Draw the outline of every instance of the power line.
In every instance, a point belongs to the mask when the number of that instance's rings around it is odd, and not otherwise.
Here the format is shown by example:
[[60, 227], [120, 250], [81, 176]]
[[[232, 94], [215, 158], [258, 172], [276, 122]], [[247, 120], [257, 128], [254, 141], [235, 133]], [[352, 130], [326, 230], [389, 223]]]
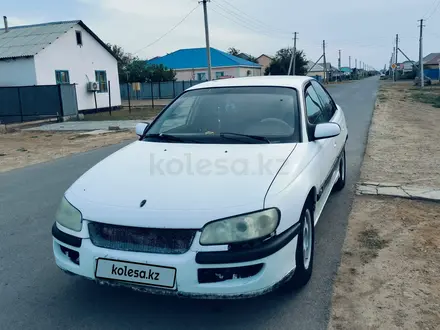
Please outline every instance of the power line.
[[173, 31], [185, 21], [199, 6], [198, 4], [197, 6], [192, 9], [186, 16], [174, 26], [164, 34], [160, 37], [151, 43], [145, 46], [133, 53], [134, 54], [136, 54], [145, 49], [153, 45], [158, 42]]
[[[228, 19], [233, 21], [238, 24], [255, 32], [261, 34], [261, 33], [266, 34], [269, 36], [273, 36], [273, 34], [291, 34], [289, 33], [283, 33], [276, 31], [271, 31], [266, 27], [256, 23], [237, 13], [221, 5], [213, 1], [210, 3], [214, 5], [224, 13], [222, 14], [215, 10], [213, 10]], [[211, 8], [213, 11], [212, 7]]]
[[434, 0], [433, 5], [434, 7], [429, 16], [427, 18], [426, 16], [429, 12], [428, 10], [424, 16], [426, 21], [427, 20], [430, 19], [435, 13], [438, 9], [440, 5], [440, 0]]
[[290, 32], [286, 32], [283, 30], [273, 27], [258, 19], [241, 10], [226, 0], [218, 0], [221, 1], [230, 7], [234, 9], [238, 12], [242, 14], [243, 16], [248, 18], [249, 20], [254, 21], [260, 25], [262, 25], [265, 29], [269, 29], [274, 31], [278, 31], [281, 33], [289, 34], [288, 33]]
[[[234, 18], [228, 16], [217, 10], [211, 6], [211, 10], [215, 12], [226, 19], [227, 19], [247, 29], [251, 31], [259, 34], [263, 34], [270, 37], [273, 37], [273, 34], [269, 33], [270, 32], [256, 30], [256, 29], [245, 24], [238, 20], [238, 21]], [[211, 2], [211, 4], [215, 5], [220, 8], [220, 7], [213, 2]]]

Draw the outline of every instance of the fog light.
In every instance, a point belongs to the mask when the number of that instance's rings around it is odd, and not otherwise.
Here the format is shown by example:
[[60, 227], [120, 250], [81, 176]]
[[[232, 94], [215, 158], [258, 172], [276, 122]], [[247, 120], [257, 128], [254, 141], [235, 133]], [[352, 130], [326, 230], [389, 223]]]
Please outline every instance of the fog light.
[[199, 283], [213, 283], [243, 278], [246, 278], [254, 276], [260, 272], [264, 264], [256, 264], [258, 265], [245, 266], [241, 267], [225, 268], [210, 268], [198, 269], [198, 279]]

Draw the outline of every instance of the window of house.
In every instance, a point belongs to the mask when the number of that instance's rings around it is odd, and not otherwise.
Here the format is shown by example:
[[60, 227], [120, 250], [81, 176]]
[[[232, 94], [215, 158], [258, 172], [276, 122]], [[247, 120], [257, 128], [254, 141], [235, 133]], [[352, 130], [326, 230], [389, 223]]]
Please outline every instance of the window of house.
[[201, 81], [203, 80], [207, 80], [206, 77], [206, 73], [202, 72], [203, 73], [197, 73], [197, 80]]
[[305, 95], [306, 107], [307, 115], [309, 123], [313, 124], [317, 124], [325, 122], [325, 121], [322, 110], [322, 105], [316, 92], [313, 87], [309, 85], [306, 90]]
[[218, 79], [224, 76], [224, 72], [216, 72], [216, 79]]
[[70, 82], [69, 72], [66, 70], [56, 70], [55, 73], [56, 79], [56, 83], [59, 84], [69, 84]]
[[333, 116], [336, 110], [336, 107], [333, 100], [321, 85], [321, 84], [315, 81], [312, 81], [312, 85], [317, 94], [320, 99], [323, 106], [323, 113], [326, 122], [329, 122]]
[[103, 93], [108, 92], [107, 79], [106, 71], [95, 71], [95, 78], [96, 82], [98, 82], [100, 88], [99, 93]]
[[83, 45], [82, 40], [82, 32], [80, 31], [75, 31], [76, 35], [76, 37], [77, 45], [81, 46]]

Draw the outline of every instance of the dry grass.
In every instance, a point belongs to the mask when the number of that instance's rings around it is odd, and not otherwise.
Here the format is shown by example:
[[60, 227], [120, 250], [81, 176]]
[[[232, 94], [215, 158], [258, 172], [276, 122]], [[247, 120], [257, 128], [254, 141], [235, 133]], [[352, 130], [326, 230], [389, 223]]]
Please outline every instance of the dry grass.
[[84, 134], [68, 132], [26, 132], [23, 131], [5, 134], [0, 134], [0, 172], [3, 172], [22, 167], [52, 160], [72, 154], [86, 151], [113, 144], [136, 139], [135, 133], [132, 131], [110, 132], [105, 134], [95, 135]]

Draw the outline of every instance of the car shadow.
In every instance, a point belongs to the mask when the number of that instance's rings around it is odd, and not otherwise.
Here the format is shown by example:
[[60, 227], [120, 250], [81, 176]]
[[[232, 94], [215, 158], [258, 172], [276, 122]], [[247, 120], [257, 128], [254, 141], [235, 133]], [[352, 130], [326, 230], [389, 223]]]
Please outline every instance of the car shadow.
[[99, 285], [95, 282], [79, 278], [71, 278], [69, 287], [64, 287], [65, 291], [59, 293], [64, 296], [59, 298], [59, 308], [66, 309], [62, 314], [74, 315], [85, 320], [89, 318], [103, 329], [121, 328], [176, 329], [188, 328], [195, 329], [219, 328], [236, 329], [244, 329], [251, 324], [255, 324], [258, 318], [263, 329], [265, 324], [273, 324], [273, 319], [284, 313], [289, 303], [301, 291], [289, 292], [283, 292], [281, 289], [258, 297], [245, 299], [217, 300], [195, 299], [156, 295], [136, 291], [123, 287], [113, 287], [105, 285]]

